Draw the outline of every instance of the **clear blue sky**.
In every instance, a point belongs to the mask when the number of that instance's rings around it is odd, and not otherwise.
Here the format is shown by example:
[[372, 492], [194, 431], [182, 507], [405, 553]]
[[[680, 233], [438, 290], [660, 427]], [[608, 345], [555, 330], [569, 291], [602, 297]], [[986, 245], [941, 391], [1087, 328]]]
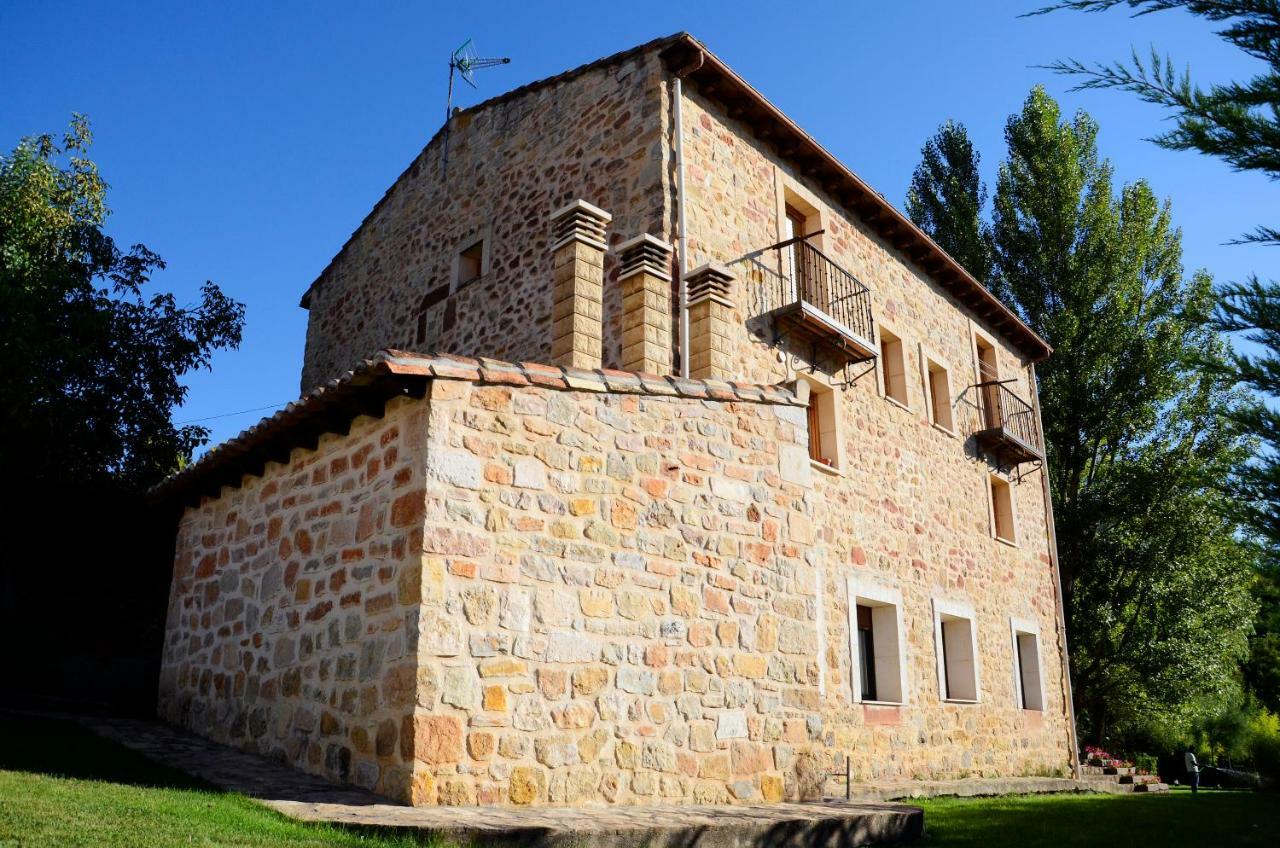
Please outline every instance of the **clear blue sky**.
[[[244, 344], [215, 358], [213, 372], [195, 375], [179, 420], [197, 419], [292, 400], [297, 393], [306, 319], [298, 298], [367, 212], [443, 121], [447, 56], [465, 37], [474, 37], [481, 55], [507, 55], [513, 63], [480, 75], [481, 91], [462, 90], [461, 106], [680, 29], [690, 31], [899, 207], [923, 141], [947, 117], [965, 122], [981, 151], [989, 183], [1003, 153], [1002, 124], [1039, 81], [1070, 111], [1085, 108], [1101, 123], [1100, 147], [1115, 163], [1118, 180], [1149, 179], [1158, 194], [1169, 197], [1184, 235], [1186, 266], [1209, 268], [1220, 281], [1267, 269], [1267, 249], [1222, 244], [1259, 223], [1274, 224], [1278, 187], [1198, 155], [1163, 152], [1143, 140], [1161, 128], [1161, 112], [1116, 92], [1068, 93], [1069, 81], [1032, 66], [1059, 58], [1112, 59], [1154, 43], [1189, 64], [1202, 80], [1238, 78], [1257, 68], [1215, 37], [1208, 25], [1178, 12], [1132, 20], [1123, 12], [1018, 19], [1041, 0], [856, 2], [578, 3], [501, 2], [431, 3], [101, 3], [6, 0], [0, 7], [5, 50], [0, 56], [0, 144], [7, 151], [24, 135], [62, 129], [73, 110], [89, 114], [96, 134], [95, 157], [112, 188], [110, 232], [125, 245], [141, 240], [168, 260], [154, 286], [191, 298], [206, 278], [248, 305]], [[215, 442], [232, 437], [267, 411], [210, 419]]]

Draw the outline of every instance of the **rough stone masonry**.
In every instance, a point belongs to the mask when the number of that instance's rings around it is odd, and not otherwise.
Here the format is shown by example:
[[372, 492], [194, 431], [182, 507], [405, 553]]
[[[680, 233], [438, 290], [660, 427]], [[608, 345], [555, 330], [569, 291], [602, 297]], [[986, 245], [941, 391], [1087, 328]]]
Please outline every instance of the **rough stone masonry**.
[[[156, 493], [182, 506], [160, 684], [161, 716], [225, 743], [415, 804], [737, 803], [805, 799], [843, 791], [839, 782], [1067, 774], [1073, 758], [1068, 681], [1044, 468], [1016, 472], [979, 448], [972, 435], [985, 425], [977, 383], [993, 372], [1036, 413], [1034, 364], [1049, 348], [938, 249], [777, 114], [696, 41], [680, 34], [512, 92], [455, 117], [447, 181], [441, 177], [438, 137], [409, 168], [312, 287], [302, 400], [207, 455]], [[821, 254], [868, 285], [877, 355], [859, 370], [828, 367], [771, 321], [760, 297], [788, 260], [767, 250], [799, 214]], [[674, 111], [684, 123], [686, 245], [679, 243]], [[679, 268], [690, 285], [690, 339], [680, 339]], [[461, 356], [372, 352], [394, 346], [457, 351]], [[696, 365], [695, 380], [676, 377], [683, 357]], [[480, 259], [466, 277], [459, 251]]]

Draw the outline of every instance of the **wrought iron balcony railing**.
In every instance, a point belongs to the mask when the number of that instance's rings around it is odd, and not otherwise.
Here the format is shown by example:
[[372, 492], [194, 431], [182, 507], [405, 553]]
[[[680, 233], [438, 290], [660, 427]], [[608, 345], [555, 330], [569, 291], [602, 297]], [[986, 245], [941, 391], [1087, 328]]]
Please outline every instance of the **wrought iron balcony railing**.
[[[839, 365], [875, 357], [874, 328], [870, 290], [853, 275], [835, 263], [806, 240], [817, 232], [781, 242], [754, 254], [755, 281], [758, 285], [759, 313], [772, 315], [780, 329], [818, 346]], [[757, 258], [770, 253], [774, 255], [776, 272]]]
[[1011, 380], [992, 380], [975, 384], [978, 422], [975, 438], [982, 446], [996, 454], [998, 460], [1014, 464], [1044, 460], [1043, 442], [1032, 406], [1013, 392], [1007, 385]]

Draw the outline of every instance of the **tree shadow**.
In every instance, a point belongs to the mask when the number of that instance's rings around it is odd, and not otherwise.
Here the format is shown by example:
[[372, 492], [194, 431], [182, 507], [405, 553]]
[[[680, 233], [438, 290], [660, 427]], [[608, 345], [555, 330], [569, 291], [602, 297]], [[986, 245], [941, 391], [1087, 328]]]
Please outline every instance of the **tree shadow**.
[[0, 711], [0, 769], [58, 777], [107, 782], [143, 787], [179, 789], [218, 792], [218, 788], [196, 777], [153, 761], [141, 754], [102, 738], [73, 722], [38, 716]]

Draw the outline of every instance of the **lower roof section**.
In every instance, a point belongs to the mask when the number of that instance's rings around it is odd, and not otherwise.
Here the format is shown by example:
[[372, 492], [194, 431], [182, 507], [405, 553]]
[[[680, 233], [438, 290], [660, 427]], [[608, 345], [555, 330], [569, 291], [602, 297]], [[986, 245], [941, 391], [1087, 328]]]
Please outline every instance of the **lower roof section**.
[[294, 448], [315, 449], [324, 433], [347, 434], [353, 420], [362, 415], [382, 417], [386, 402], [398, 396], [424, 397], [429, 380], [444, 379], [516, 386], [537, 386], [562, 390], [650, 395], [799, 406], [804, 404], [786, 387], [703, 380], [603, 369], [589, 370], [441, 354], [423, 354], [386, 349], [363, 361], [341, 376], [321, 386], [205, 454], [198, 461], [154, 487], [149, 494], [153, 501], [180, 506], [197, 505], [202, 497], [216, 497], [224, 486], [239, 486], [244, 476], [261, 476], [268, 462], [287, 463]]

